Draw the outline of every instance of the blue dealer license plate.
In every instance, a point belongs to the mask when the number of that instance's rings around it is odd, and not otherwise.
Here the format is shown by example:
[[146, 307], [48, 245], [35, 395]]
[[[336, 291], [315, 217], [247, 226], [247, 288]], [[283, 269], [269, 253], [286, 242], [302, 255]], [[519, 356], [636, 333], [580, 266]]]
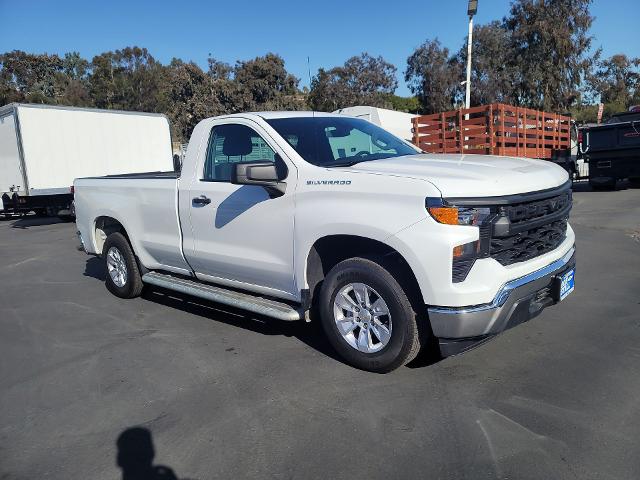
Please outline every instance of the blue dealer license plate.
[[559, 297], [560, 302], [569, 295], [574, 289], [575, 284], [574, 283], [575, 269], [571, 267], [571, 269], [558, 276], [560, 286]]

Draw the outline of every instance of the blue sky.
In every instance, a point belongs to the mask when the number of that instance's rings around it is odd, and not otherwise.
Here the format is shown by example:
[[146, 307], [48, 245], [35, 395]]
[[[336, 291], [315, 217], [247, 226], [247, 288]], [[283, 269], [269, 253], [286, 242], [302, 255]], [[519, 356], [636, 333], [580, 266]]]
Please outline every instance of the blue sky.
[[[438, 37], [444, 45], [454, 50], [460, 48], [467, 30], [466, 10], [467, 0], [416, 0], [403, 2], [390, 0], [329, 0], [306, 2], [298, 0], [181, 2], [121, 0], [95, 1], [70, 1], [0, 0], [0, 52], [17, 49], [35, 53], [59, 53], [78, 51], [89, 59], [97, 53], [133, 45], [145, 47], [164, 64], [174, 57], [195, 61], [204, 67], [209, 53], [221, 60], [232, 63], [239, 59], [248, 59], [271, 51], [284, 57], [288, 70], [301, 79], [301, 86], [308, 85], [307, 55], [310, 59], [312, 76], [319, 67], [330, 67], [341, 64], [349, 57], [365, 51], [383, 57], [398, 67], [398, 95], [409, 95], [403, 77], [407, 57], [424, 39]], [[640, 57], [640, 42], [634, 40], [638, 15], [639, 0], [595, 0], [591, 11], [596, 17], [592, 30], [596, 46], [602, 46], [605, 54], [622, 53]], [[476, 23], [483, 23], [502, 18], [508, 11], [510, 0], [480, 0]]]

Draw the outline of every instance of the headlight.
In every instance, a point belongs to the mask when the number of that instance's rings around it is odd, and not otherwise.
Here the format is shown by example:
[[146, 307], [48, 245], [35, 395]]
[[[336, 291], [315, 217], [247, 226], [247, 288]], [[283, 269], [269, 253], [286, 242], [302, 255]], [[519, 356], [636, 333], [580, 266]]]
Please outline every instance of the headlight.
[[442, 224], [458, 225], [480, 226], [491, 213], [489, 208], [483, 207], [474, 208], [447, 206], [429, 206], [429, 201], [427, 201], [427, 210], [433, 219]]
[[[490, 207], [459, 207], [448, 205], [440, 198], [426, 198], [426, 208], [430, 216], [439, 223], [451, 225], [475, 226], [481, 228], [487, 225], [494, 219]], [[452, 250], [452, 282], [456, 284], [465, 280], [476, 260], [488, 252], [490, 237], [480, 234], [479, 239], [462, 245], [455, 245]]]

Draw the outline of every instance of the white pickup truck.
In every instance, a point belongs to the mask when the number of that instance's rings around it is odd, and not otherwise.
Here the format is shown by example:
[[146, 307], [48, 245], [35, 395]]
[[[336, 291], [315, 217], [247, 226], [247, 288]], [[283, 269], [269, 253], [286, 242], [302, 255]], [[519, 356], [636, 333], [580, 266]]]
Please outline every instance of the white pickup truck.
[[567, 222], [572, 203], [571, 185], [565, 170], [549, 161], [473, 155], [426, 155], [368, 121], [339, 115], [307, 112], [267, 112], [238, 114], [202, 120], [195, 128], [180, 172], [77, 179], [74, 184], [78, 232], [86, 252], [103, 256], [107, 289], [122, 299], [140, 295], [144, 284], [166, 288], [284, 321], [318, 319], [334, 349], [350, 364], [369, 371], [387, 372], [411, 361], [423, 345], [438, 345], [443, 356], [456, 354], [536, 315], [544, 308], [561, 300], [574, 289], [574, 233]]

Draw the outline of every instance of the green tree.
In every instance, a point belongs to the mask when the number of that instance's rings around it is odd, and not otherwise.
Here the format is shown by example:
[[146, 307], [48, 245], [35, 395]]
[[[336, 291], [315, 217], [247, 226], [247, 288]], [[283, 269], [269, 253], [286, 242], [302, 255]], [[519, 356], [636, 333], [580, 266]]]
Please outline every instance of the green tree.
[[227, 63], [218, 60], [213, 57], [209, 53], [208, 61], [208, 75], [212, 78], [216, 80], [230, 80], [232, 76], [233, 72], [233, 67]]
[[417, 97], [413, 96], [409, 97], [404, 97], [396, 95], [389, 95], [388, 100], [392, 109], [397, 111], [409, 113], [420, 113], [420, 103]]
[[454, 58], [450, 58], [448, 49], [442, 46], [438, 39], [428, 40], [417, 48], [407, 60], [407, 69], [405, 73], [405, 79], [411, 92], [417, 97], [420, 103], [422, 112], [427, 114], [450, 110], [454, 108], [461, 93], [459, 69]]
[[347, 59], [344, 65], [327, 70], [321, 68], [316, 76], [312, 79], [308, 98], [308, 102], [312, 109], [320, 111], [333, 111], [341, 108], [358, 105], [364, 105], [387, 108], [391, 106], [389, 99], [397, 87], [396, 72], [396, 67], [385, 61], [382, 56], [374, 57], [366, 53]]
[[108, 108], [139, 111], [160, 112], [166, 108], [164, 93], [166, 80], [164, 68], [145, 48], [133, 47], [128, 47], [114, 52], [106, 52], [94, 57], [92, 61], [92, 73], [89, 79], [89, 90], [95, 105], [99, 108]]
[[593, 65], [594, 57], [589, 54], [592, 38], [588, 33], [594, 19], [589, 12], [590, 0], [514, 0], [505, 24], [510, 36], [510, 41], [513, 46], [510, 65], [514, 73], [514, 100], [517, 104], [549, 111], [565, 111], [580, 98], [580, 90]]
[[22, 51], [17, 50], [0, 55], [1, 70], [0, 75], [2, 86], [0, 90], [2, 104], [17, 101], [22, 102], [51, 104], [56, 103], [58, 98], [63, 95], [56, 78], [62, 69], [63, 61], [59, 56], [43, 54], [39, 55], [29, 54]]
[[201, 120], [208, 117], [226, 113], [223, 105], [217, 101], [217, 97], [214, 93], [214, 81], [199, 66], [192, 62], [186, 63], [178, 59], [173, 59], [167, 69], [167, 83], [168, 105], [167, 113], [171, 123], [175, 138], [181, 141], [187, 141], [196, 124]]
[[640, 58], [629, 58], [623, 54], [616, 54], [599, 62], [594, 72], [589, 78], [589, 83], [592, 90], [595, 95], [600, 97], [600, 101], [606, 104], [618, 104], [622, 110], [636, 103], [640, 93]]
[[299, 110], [304, 108], [304, 102], [299, 95], [298, 87], [299, 79], [287, 72], [284, 61], [281, 57], [272, 53], [246, 61], [238, 61], [233, 71], [233, 78], [241, 93], [238, 108], [245, 111], [258, 110]]
[[90, 65], [88, 61], [80, 56], [78, 52], [66, 53], [62, 61], [62, 66], [56, 77], [57, 90], [61, 91], [62, 95], [57, 99], [57, 103], [65, 105], [84, 107], [89, 107], [94, 105], [89, 93], [89, 85]]
[[[502, 22], [495, 21], [488, 24], [475, 26], [473, 33], [471, 83], [471, 106], [482, 105], [497, 102], [511, 104], [514, 100], [514, 94], [513, 81], [516, 76], [515, 67], [510, 61], [513, 55], [512, 46], [509, 33]], [[454, 60], [456, 67], [456, 79], [466, 79], [467, 45], [467, 38], [464, 43], [457, 54]]]

